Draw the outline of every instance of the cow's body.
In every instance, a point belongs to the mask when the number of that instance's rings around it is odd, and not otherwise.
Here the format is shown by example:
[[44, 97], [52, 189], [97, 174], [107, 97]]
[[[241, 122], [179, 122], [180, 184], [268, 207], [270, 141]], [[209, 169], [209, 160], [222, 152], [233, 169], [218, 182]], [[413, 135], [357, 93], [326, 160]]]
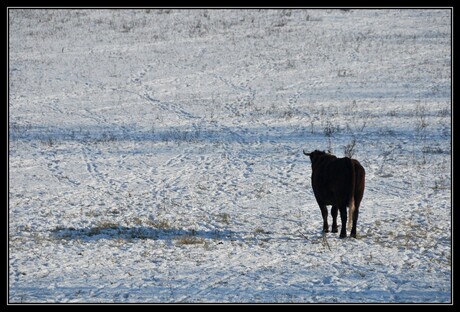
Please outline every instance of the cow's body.
[[305, 155], [309, 156], [312, 163], [312, 174], [311, 178], [313, 191], [323, 217], [323, 232], [329, 232], [327, 219], [328, 214], [326, 205], [332, 205], [331, 214], [333, 218], [332, 232], [338, 232], [337, 217], [339, 210], [341, 215], [342, 226], [340, 234], [341, 238], [346, 237], [347, 209], [347, 205], [349, 208], [349, 226], [352, 222], [352, 226], [350, 236], [356, 237], [356, 226], [358, 218], [360, 204], [363, 196], [365, 184], [365, 170], [357, 160], [346, 157], [342, 158], [320, 151], [317, 150], [311, 153], [304, 152]]

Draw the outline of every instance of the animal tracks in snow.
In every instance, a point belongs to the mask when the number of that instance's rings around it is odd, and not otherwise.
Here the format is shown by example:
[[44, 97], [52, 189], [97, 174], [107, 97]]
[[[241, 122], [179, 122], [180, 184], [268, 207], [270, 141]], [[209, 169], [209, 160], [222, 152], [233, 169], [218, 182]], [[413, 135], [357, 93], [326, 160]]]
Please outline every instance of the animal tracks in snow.
[[[9, 10], [9, 80], [9, 299], [9, 303], [137, 303], [220, 302], [233, 303], [388, 303], [448, 303], [452, 300], [451, 175], [451, 12], [447, 9], [405, 10], [204, 10], [145, 9], [125, 10], [13, 10]], [[302, 149], [333, 149], [334, 154], [341, 154], [354, 138], [356, 159], [363, 159], [368, 183], [360, 210], [357, 239], [339, 239], [335, 233], [327, 233], [327, 247], [321, 231], [322, 219], [311, 188], [309, 160], [302, 155]]]

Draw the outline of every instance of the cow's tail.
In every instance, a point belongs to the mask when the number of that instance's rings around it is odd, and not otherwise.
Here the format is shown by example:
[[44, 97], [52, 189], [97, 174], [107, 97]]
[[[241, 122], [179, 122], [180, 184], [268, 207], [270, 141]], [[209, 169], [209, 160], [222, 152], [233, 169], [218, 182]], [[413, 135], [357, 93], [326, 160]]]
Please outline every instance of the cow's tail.
[[348, 224], [348, 230], [351, 230], [352, 226], [353, 216], [355, 209], [354, 195], [352, 195], [349, 205], [349, 209]]
[[354, 198], [356, 182], [355, 168], [354, 163], [353, 163], [350, 158], [351, 172], [351, 189], [350, 200], [348, 205], [349, 209], [348, 222], [348, 230], [351, 230], [352, 227], [353, 217], [355, 210], [355, 202]]

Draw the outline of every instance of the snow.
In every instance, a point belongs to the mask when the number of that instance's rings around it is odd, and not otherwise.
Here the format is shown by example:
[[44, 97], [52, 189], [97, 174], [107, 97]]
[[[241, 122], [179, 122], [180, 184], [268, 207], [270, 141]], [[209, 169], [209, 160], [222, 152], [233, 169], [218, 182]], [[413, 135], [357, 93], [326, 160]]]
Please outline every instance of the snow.
[[[451, 31], [452, 13], [450, 9], [273, 9], [269, 10], [229, 9], [144, 9], [9, 10], [9, 184], [8, 303], [452, 303], [452, 238]], [[358, 221], [357, 238], [340, 239], [336, 233], [321, 234], [322, 220], [310, 183], [311, 163], [301, 150], [329, 149], [340, 158], [355, 139], [353, 155], [366, 169], [366, 187]]]

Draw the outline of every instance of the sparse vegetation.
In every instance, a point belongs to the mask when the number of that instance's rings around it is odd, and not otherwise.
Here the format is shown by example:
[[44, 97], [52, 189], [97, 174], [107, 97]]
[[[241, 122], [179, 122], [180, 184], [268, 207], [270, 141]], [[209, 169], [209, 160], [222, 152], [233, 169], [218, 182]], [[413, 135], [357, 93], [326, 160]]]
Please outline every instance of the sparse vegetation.
[[176, 244], [181, 245], [189, 245], [200, 244], [204, 244], [205, 242], [204, 238], [195, 236], [196, 235], [181, 235], [183, 236], [176, 237], [175, 240]]
[[155, 220], [153, 221], [149, 221], [149, 224], [154, 227], [161, 230], [168, 230], [172, 228], [170, 224], [167, 220]]
[[323, 131], [328, 141], [328, 145], [327, 148], [330, 152], [331, 151], [333, 150], [332, 145], [332, 139], [333, 135], [339, 132], [339, 127], [334, 125], [329, 121], [327, 121]]
[[87, 234], [88, 236], [92, 236], [99, 235], [105, 231], [110, 230], [115, 230], [119, 228], [119, 225], [112, 222], [102, 222], [96, 226], [90, 228]]
[[230, 222], [230, 214], [226, 213], [222, 213], [218, 214], [218, 221], [226, 225], [228, 225]]
[[354, 137], [351, 142], [348, 144], [344, 146], [344, 154], [346, 157], [353, 158], [355, 151], [356, 144], [356, 140]]
[[[8, 14], [9, 44], [8, 244], [9, 298], [10, 303], [162, 302], [189, 303], [212, 301], [294, 303], [388, 302], [445, 303], [451, 299], [452, 138], [451, 97], [451, 11], [443, 9], [406, 10], [272, 9], [224, 10], [152, 9], [32, 9], [11, 9]], [[367, 179], [356, 240], [340, 240], [337, 233], [319, 233], [322, 221], [311, 186], [309, 159], [300, 151], [327, 150], [359, 159], [366, 169]]]
[[270, 234], [270, 232], [263, 229], [264, 228], [258, 227], [254, 230], [255, 235], [256, 234]]

